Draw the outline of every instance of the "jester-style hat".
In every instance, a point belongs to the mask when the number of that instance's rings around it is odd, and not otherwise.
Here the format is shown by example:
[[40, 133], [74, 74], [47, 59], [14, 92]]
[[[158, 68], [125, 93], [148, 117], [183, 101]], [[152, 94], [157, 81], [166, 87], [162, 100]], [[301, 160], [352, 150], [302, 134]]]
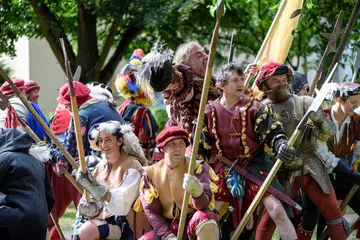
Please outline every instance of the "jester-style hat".
[[142, 105], [151, 105], [154, 99], [153, 99], [145, 93], [141, 85], [138, 84], [138, 79], [137, 77], [142, 58], [144, 57], [143, 49], [136, 49], [130, 58], [128, 63], [121, 69], [116, 78], [115, 86], [119, 92], [123, 97], [127, 99], [131, 99], [134, 103]]
[[140, 162], [143, 166], [147, 166], [147, 161], [146, 157], [137, 137], [133, 132], [131, 125], [127, 124], [122, 124], [117, 121], [108, 121], [96, 124], [95, 124], [90, 128], [88, 136], [91, 148], [96, 151], [100, 151], [101, 149], [98, 142], [98, 139], [100, 135], [100, 132], [105, 132], [113, 135], [118, 138], [122, 137], [123, 139], [122, 151], [129, 155], [135, 156]]

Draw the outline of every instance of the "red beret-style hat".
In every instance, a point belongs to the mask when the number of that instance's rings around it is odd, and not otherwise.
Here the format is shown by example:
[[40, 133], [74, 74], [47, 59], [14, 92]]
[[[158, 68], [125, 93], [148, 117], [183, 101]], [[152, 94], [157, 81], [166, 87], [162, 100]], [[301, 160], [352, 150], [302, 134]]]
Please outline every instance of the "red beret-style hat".
[[31, 80], [27, 82], [26, 83], [25, 85], [26, 89], [26, 93], [28, 93], [36, 89], [40, 90], [40, 87], [35, 81]]
[[163, 147], [169, 142], [175, 139], [184, 139], [186, 143], [187, 147], [190, 143], [189, 138], [189, 133], [185, 130], [177, 126], [173, 126], [171, 127], [165, 128], [164, 130], [160, 132], [160, 133], [156, 139], [157, 145], [158, 143], [158, 148], [162, 148]]
[[[7, 81], [1, 86], [1, 91], [4, 95], [8, 95], [14, 93], [13, 89], [12, 89]], [[20, 91], [24, 90], [25, 88], [25, 84], [24, 80], [20, 79], [12, 79], [13, 83], [17, 86]]]
[[274, 62], [270, 62], [265, 64], [264, 64], [260, 70], [259, 74], [255, 82], [257, 87], [262, 91], [263, 91], [262, 86], [263, 83], [268, 79], [273, 76], [285, 74], [287, 74], [287, 75], [289, 79], [292, 75], [292, 70], [288, 67], [286, 65]]
[[[90, 89], [80, 82], [76, 81], [73, 82], [75, 95], [76, 96], [77, 104], [80, 106], [84, 103], [92, 98], [90, 95]], [[59, 97], [58, 95], [57, 101], [62, 104], [71, 104], [71, 95], [69, 85], [68, 83], [64, 85], [59, 89]]]
[[58, 134], [63, 133], [66, 131], [69, 126], [71, 118], [71, 116], [70, 112], [66, 109], [59, 109], [57, 110], [56, 111], [54, 117], [51, 124], [51, 129], [53, 130], [54, 134]]

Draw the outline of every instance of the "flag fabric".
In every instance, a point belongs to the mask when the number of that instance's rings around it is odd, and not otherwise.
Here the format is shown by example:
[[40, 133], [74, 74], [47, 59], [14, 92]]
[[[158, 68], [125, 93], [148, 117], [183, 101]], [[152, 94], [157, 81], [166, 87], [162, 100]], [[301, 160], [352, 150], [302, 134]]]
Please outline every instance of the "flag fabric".
[[[255, 60], [255, 61], [260, 67], [267, 62], [272, 61], [280, 63], [284, 63], [287, 57], [289, 51], [291, 47], [293, 39], [293, 34], [295, 30], [299, 20], [303, 4], [303, 0], [283, 0], [279, 7], [279, 9], [267, 34], [267, 35]], [[251, 87], [255, 90], [255, 84]]]

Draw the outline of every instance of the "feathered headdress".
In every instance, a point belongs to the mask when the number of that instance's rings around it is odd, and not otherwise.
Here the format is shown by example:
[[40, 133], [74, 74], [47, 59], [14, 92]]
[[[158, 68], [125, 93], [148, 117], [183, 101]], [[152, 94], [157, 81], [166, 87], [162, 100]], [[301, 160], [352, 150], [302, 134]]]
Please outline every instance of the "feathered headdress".
[[144, 56], [143, 49], [135, 49], [133, 54], [130, 58], [128, 63], [121, 69], [116, 78], [115, 85], [117, 89], [123, 97], [127, 99], [131, 99], [134, 103], [142, 105], [150, 105], [153, 103], [153, 99], [147, 96], [142, 88], [138, 83], [137, 79], [137, 75], [139, 68], [141, 64], [141, 61]]
[[89, 138], [90, 146], [93, 150], [97, 151], [101, 150], [98, 144], [98, 139], [100, 132], [105, 132], [113, 135], [117, 137], [122, 137], [123, 139], [122, 151], [129, 155], [135, 156], [140, 162], [143, 166], [147, 166], [147, 160], [144, 153], [143, 149], [140, 144], [139, 140], [133, 132], [131, 125], [127, 124], [122, 124], [117, 121], [110, 121], [101, 123], [97, 124], [94, 124], [89, 131]]
[[169, 85], [172, 79], [172, 65], [173, 51], [157, 41], [152, 48], [150, 52], [143, 59], [137, 75], [137, 77], [139, 84], [144, 91], [145, 95], [150, 99], [155, 100], [155, 91], [161, 92]]

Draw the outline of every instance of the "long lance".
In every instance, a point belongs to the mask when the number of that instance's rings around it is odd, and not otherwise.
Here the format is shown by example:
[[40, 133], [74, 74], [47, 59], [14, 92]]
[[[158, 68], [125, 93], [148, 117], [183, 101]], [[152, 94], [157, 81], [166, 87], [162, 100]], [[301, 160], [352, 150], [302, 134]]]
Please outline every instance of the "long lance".
[[342, 35], [343, 31], [341, 28], [343, 15], [343, 11], [340, 11], [335, 25], [334, 26], [332, 33], [321, 33], [322, 36], [328, 39], [328, 43], [324, 52], [322, 56], [317, 70], [314, 78], [310, 86], [308, 94], [310, 96], [312, 96], [319, 80], [324, 69], [327, 56], [332, 52], [336, 51], [336, 45], [338, 37]]
[[[222, 0], [218, 7], [216, 14], [216, 23], [214, 28], [210, 46], [210, 50], [209, 57], [206, 68], [204, 81], [199, 109], [194, 137], [194, 143], [192, 148], [192, 152], [191, 159], [188, 170], [188, 174], [193, 175], [195, 169], [196, 159], [198, 151], [200, 137], [204, 115], [205, 108], [206, 106], [211, 77], [216, 53], [216, 49], [218, 40], [218, 33], [220, 26], [220, 21], [224, 11], [224, 3]], [[185, 225], [188, 208], [188, 202], [190, 194], [186, 191], [184, 191], [183, 201], [182, 206], [178, 232], [176, 237], [180, 240], [184, 237], [183, 236]]]
[[1, 67], [0, 68], [0, 73], [3, 78], [8, 82], [10, 86], [13, 90], [16, 95], [22, 102], [25, 106], [39, 123], [43, 129], [54, 143], [64, 155], [65, 157], [73, 167], [73, 168], [77, 169], [78, 167], [77, 163], [76, 162], [70, 154], [61, 143], [52, 131], [47, 125], [44, 120], [43, 120], [32, 106], [28, 101], [24, 95], [7, 75]]
[[357, 47], [355, 47], [356, 51], [356, 55], [354, 63], [354, 73], [352, 79], [352, 81], [350, 82], [354, 83], [357, 78], [358, 78], [360, 69], [360, 49]]
[[[64, 41], [63, 39], [60, 39], [65, 59], [66, 73], [68, 80], [69, 87], [71, 98], [71, 106], [73, 117], [75, 132], [77, 146], [80, 165], [81, 172], [84, 174], [88, 173], [87, 172], [83, 142], [83, 140], [81, 132], [81, 125], [79, 116], [78, 107], [77, 101], [74, 89], [73, 81], [74, 81], [71, 71], [70, 60], [69, 62], [67, 58], [66, 51]], [[87, 203], [91, 202], [89, 193], [86, 191], [84, 191], [85, 198]]]
[[[360, 6], [360, 1], [358, 0], [357, 0], [352, 12], [352, 13], [345, 29], [338, 48], [335, 54], [329, 69], [332, 69], [335, 65], [340, 59], [347, 43], [351, 32], [357, 20], [359, 14]], [[318, 87], [320, 87], [323, 81], [324, 78], [325, 80], [325, 76], [323, 76], [319, 82], [318, 85]]]
[[[251, 204], [247, 210], [240, 223], [236, 229], [231, 239], [232, 240], [237, 240], [240, 234], [243, 230], [250, 219], [253, 213], [259, 204], [264, 194], [272, 181], [276, 175], [282, 164], [282, 159], [277, 159], [273, 167], [266, 178], [263, 184], [260, 188], [254, 199]], [[331, 89], [330, 85], [327, 84], [323, 86], [306, 113], [297, 126], [294, 132], [288, 141], [288, 146], [293, 147], [296, 141], [304, 127], [310, 114], [318, 110], [326, 96]], [[332, 74], [328, 77], [327, 82], [332, 77], [336, 69], [337, 64], [332, 70]]]
[[232, 33], [230, 45], [228, 59], [228, 63], [234, 62], [233, 61], [234, 52], [235, 48], [235, 44], [233, 43], [234, 41], [234, 37], [235, 33]]
[[[15, 113], [17, 118], [25, 131], [26, 132], [32, 137], [36, 144], [40, 143], [41, 141], [40, 139], [33, 131], [25, 122], [23, 119], [18, 116], [16, 112]], [[10, 97], [9, 97], [5, 95], [0, 91], [0, 109], [4, 111], [5, 109], [6, 111], [7, 106], [11, 105], [9, 101]], [[57, 221], [56, 222], [52, 212], [50, 212], [50, 216], [52, 219], [54, 223], [55, 227], [60, 235], [61, 240], [64, 240], [65, 238], [60, 227], [60, 226]]]

